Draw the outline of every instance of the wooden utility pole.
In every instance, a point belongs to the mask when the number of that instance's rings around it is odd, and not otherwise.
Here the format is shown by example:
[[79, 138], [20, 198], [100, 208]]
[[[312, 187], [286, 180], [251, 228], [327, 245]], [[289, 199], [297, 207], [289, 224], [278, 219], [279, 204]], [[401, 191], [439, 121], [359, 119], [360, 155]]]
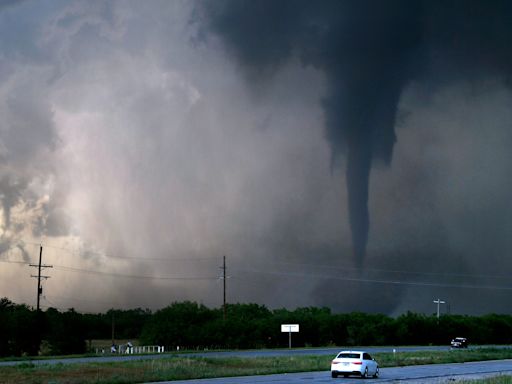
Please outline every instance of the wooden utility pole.
[[223, 256], [223, 268], [222, 266], [223, 272], [223, 318], [225, 321], [226, 317], [226, 278], [227, 280], [226, 271], [226, 256]]
[[54, 266], [50, 265], [43, 265], [42, 262], [42, 256], [43, 248], [41, 244], [40, 246], [39, 263], [37, 264], [28, 264], [32, 267], [36, 267], [38, 268], [38, 272], [37, 276], [35, 275], [31, 275], [31, 277], [37, 278], [37, 312], [41, 311], [40, 310], [40, 296], [42, 295], [43, 291], [41, 284], [41, 279], [47, 279], [51, 277], [49, 276], [42, 276], [40, 271], [44, 268], [51, 268]]
[[115, 313], [113, 308], [112, 311], [111, 325], [112, 341], [112, 346], [115, 346]]

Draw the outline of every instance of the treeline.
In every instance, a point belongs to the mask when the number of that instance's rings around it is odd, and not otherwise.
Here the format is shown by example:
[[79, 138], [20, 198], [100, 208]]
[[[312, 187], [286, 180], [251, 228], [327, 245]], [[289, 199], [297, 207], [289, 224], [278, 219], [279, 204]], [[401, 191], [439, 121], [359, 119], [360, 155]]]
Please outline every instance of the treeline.
[[378, 345], [448, 345], [452, 338], [458, 336], [467, 337], [472, 344], [512, 344], [512, 316], [492, 314], [482, 316], [442, 315], [438, 321], [436, 315], [426, 315], [409, 312], [395, 318], [380, 314], [354, 313], [333, 313], [327, 308], [308, 307], [291, 310], [283, 309], [271, 310], [258, 304], [232, 304], [227, 306], [226, 317], [222, 308], [211, 309], [193, 302], [177, 302], [153, 313], [147, 309], [111, 310], [102, 314], [80, 314], [72, 309], [62, 312], [52, 308], [38, 312], [25, 305], [18, 305], [5, 298], [0, 300], [0, 356], [12, 356], [44, 354], [58, 355], [86, 352], [90, 339], [111, 339], [113, 323], [116, 339], [138, 339], [141, 345], [163, 345], [168, 350], [229, 348], [233, 349], [288, 347], [288, 333], [281, 333], [281, 324], [299, 324], [301, 332], [292, 334], [292, 343], [295, 347]]
[[115, 324], [115, 337], [119, 339], [135, 338], [139, 336], [144, 326], [153, 314], [148, 310], [137, 309], [123, 310], [111, 310], [102, 314], [81, 314], [72, 309], [63, 312], [53, 308], [38, 312], [23, 304], [16, 304], [3, 297], [0, 301], [0, 356], [16, 356], [45, 354], [50, 355], [81, 354], [86, 352], [91, 340], [98, 339], [110, 339], [112, 335], [112, 324]]
[[409, 312], [395, 318], [380, 314], [356, 313], [332, 314], [329, 308], [302, 307], [292, 311], [286, 309], [270, 310], [263, 306], [255, 304], [243, 304], [227, 305], [227, 317], [224, 321], [222, 309], [209, 309], [202, 305], [190, 302], [183, 302], [173, 304], [153, 314], [143, 329], [140, 339], [143, 343], [164, 345], [173, 349], [178, 346], [188, 348], [275, 348], [288, 346], [288, 333], [281, 333], [281, 324], [299, 324], [300, 332], [292, 335], [293, 346], [300, 347], [378, 345], [449, 345], [452, 338], [459, 336], [468, 338], [471, 344], [512, 344], [512, 316], [492, 314], [483, 316], [442, 315], [438, 320], [436, 315], [426, 315]]

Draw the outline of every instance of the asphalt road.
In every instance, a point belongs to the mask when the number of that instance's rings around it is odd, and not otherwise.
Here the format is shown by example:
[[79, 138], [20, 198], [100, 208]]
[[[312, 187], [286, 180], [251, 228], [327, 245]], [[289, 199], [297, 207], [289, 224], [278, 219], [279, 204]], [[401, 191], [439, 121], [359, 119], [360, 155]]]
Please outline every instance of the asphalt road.
[[[399, 382], [416, 383], [452, 383], [457, 381], [503, 375], [512, 375], [512, 360], [502, 360], [498, 361], [476, 362], [457, 364], [443, 364], [387, 368], [381, 368], [379, 379], [370, 379], [364, 382], [371, 383], [395, 383]], [[328, 383], [332, 384], [345, 383], [360, 383], [361, 379], [357, 377], [341, 378], [332, 379], [328, 370], [320, 372], [311, 372], [273, 375], [210, 379], [164, 382], [160, 382], [156, 384], [261, 384], [265, 383], [274, 384]]]
[[[186, 357], [190, 356], [201, 357], [265, 357], [286, 356], [309, 355], [331, 355], [334, 357], [343, 347], [335, 347], [333, 348], [318, 348], [296, 349], [262, 350], [211, 352], [183, 353], [177, 354], [166, 354], [130, 355], [110, 355], [94, 357], [70, 358], [62, 358], [38, 360], [8, 361], [0, 362], [0, 366], [10, 366], [29, 363], [36, 364], [69, 364], [95, 362], [117, 362], [139, 360], [146, 360], [167, 358], [174, 357]], [[418, 346], [414, 347], [350, 347], [355, 350], [363, 349], [372, 353], [391, 352], [395, 349], [402, 352], [409, 351], [435, 351], [448, 350], [450, 347], [442, 346]]]
[[[512, 375], [512, 360], [501, 360], [497, 361], [476, 362], [459, 364], [447, 364], [386, 368], [381, 368], [380, 378], [367, 381], [378, 383], [384, 382], [433, 383], [444, 383], [499, 375], [503, 374]], [[323, 348], [268, 350], [184, 353], [178, 354], [171, 354], [106, 356], [62, 359], [11, 361], [0, 362], [0, 366], [9, 366], [28, 363], [39, 364], [80, 364], [94, 362], [106, 362], [159, 359], [177, 356], [242, 357], [265, 357], [299, 355], [329, 355], [334, 357], [341, 347]], [[312, 372], [257, 376], [195, 380], [164, 382], [160, 383], [185, 384], [236, 384], [263, 383], [280, 384], [329, 383], [333, 384], [344, 383], [358, 383], [359, 378], [343, 378], [331, 379], [329, 370], [321, 372]], [[425, 351], [440, 351], [450, 349], [445, 346], [430, 346], [424, 347], [419, 346], [415, 347], [355, 347], [351, 349], [364, 349], [371, 353], [390, 352], [394, 349], [398, 352]], [[500, 348], [510, 348], [510, 346], [496, 346]]]

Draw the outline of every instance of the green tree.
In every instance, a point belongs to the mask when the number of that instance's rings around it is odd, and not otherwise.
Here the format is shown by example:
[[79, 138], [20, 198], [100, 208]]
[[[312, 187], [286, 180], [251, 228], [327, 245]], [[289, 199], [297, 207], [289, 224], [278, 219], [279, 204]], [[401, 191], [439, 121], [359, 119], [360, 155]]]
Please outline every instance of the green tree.
[[66, 312], [62, 313], [53, 308], [49, 308], [46, 312], [46, 318], [47, 330], [45, 334], [45, 339], [48, 343], [50, 347], [50, 353], [54, 355], [69, 354], [79, 354], [85, 352], [85, 341], [86, 333], [83, 318], [81, 314], [77, 313], [74, 309], [70, 309]]
[[12, 354], [11, 350], [11, 346], [9, 342], [9, 336], [11, 335], [13, 326], [11, 320], [12, 316], [11, 315], [14, 305], [11, 301], [6, 298], [2, 298], [0, 301], [0, 356], [8, 356]]
[[216, 319], [214, 313], [203, 305], [188, 301], [180, 303], [176, 302], [165, 308], [156, 312], [152, 317], [145, 325], [142, 331], [141, 338], [142, 343], [163, 345], [174, 348], [177, 346], [203, 346], [204, 344], [202, 337], [201, 327], [209, 321]]
[[26, 355], [37, 355], [41, 339], [42, 316], [42, 312], [37, 313], [25, 305], [12, 305], [7, 311], [9, 318], [9, 338], [8, 342], [10, 345], [10, 354], [17, 356]]

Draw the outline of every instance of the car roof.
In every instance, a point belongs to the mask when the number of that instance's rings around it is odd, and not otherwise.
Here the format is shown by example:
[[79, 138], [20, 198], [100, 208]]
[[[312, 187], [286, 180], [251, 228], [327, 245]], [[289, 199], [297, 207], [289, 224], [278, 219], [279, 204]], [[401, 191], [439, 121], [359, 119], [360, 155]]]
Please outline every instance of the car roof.
[[349, 350], [345, 350], [343, 351], [338, 352], [338, 354], [343, 353], [358, 353], [360, 354], [365, 353], [369, 353], [365, 351], [357, 351]]

